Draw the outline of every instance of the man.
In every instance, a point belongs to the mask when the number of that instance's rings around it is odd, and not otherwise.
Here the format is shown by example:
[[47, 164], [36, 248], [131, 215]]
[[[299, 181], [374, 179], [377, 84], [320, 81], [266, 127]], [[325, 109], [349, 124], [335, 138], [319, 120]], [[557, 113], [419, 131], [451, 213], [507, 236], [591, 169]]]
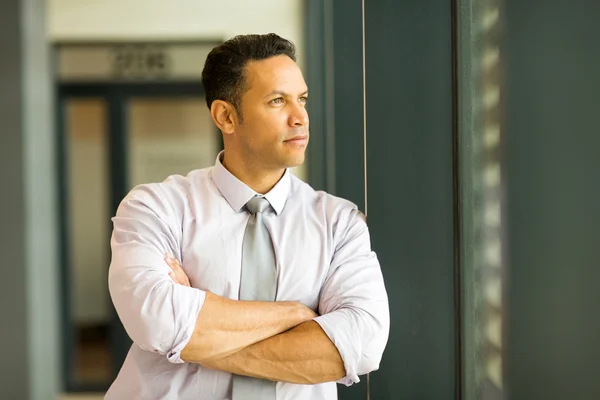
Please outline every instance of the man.
[[172, 176], [162, 183], [137, 186], [124, 198], [113, 220], [112, 259], [109, 275], [110, 294], [122, 323], [134, 342], [119, 374], [107, 394], [108, 399], [333, 400], [337, 398], [336, 382], [349, 385], [359, 381], [358, 376], [377, 369], [388, 338], [389, 324], [388, 301], [379, 263], [371, 249], [367, 225], [354, 204], [310, 187], [290, 173], [288, 168], [302, 164], [310, 133], [306, 107], [308, 90], [295, 60], [294, 44], [274, 34], [238, 36], [213, 49], [207, 58], [202, 77], [211, 118], [223, 134], [224, 150], [211, 168], [192, 171], [186, 177]]

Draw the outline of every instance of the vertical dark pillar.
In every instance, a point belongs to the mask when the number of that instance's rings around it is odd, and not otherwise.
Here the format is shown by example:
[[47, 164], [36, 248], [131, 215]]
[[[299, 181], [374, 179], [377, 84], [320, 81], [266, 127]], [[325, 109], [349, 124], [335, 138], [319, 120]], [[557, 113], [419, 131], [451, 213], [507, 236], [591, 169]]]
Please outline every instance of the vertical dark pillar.
[[382, 0], [375, 2], [366, 2], [367, 154], [368, 217], [374, 248], [378, 252], [389, 292], [391, 315], [391, 336], [380, 370], [372, 375], [372, 399], [453, 399], [455, 390], [455, 339], [453, 282], [454, 252], [453, 246], [452, 103], [451, 2], [446, 0], [421, 0], [407, 1]]
[[27, 335], [28, 323], [27, 272], [25, 266], [26, 233], [25, 228], [25, 203], [23, 115], [24, 115], [22, 87], [23, 71], [22, 59], [21, 2], [17, 0], [8, 0], [3, 2], [0, 14], [0, 46], [3, 60], [0, 64], [0, 183], [2, 188], [0, 198], [0, 252], [2, 260], [0, 269], [3, 277], [0, 284], [0, 314], [2, 318], [0, 333], [0, 341], [3, 345], [2, 356], [0, 360], [0, 399], [28, 399], [30, 394], [29, 387], [28, 354], [29, 348]]
[[362, 41], [362, 8], [360, 0], [338, 1], [333, 0], [333, 58], [334, 104], [335, 178], [335, 194], [348, 199], [357, 204], [360, 209], [364, 211], [364, 177], [363, 92]]
[[[455, 364], [454, 279], [452, 104], [451, 2], [446, 0], [421, 0], [407, 1], [381, 0], [365, 2], [366, 42], [367, 165], [367, 211], [373, 246], [380, 259], [389, 295], [392, 321], [389, 343], [379, 370], [371, 375], [371, 399], [430, 399], [441, 400], [454, 398], [458, 368]], [[354, 200], [364, 210], [362, 50], [362, 24], [361, 1], [334, 2], [336, 186], [336, 194]], [[340, 389], [340, 400], [366, 399], [365, 391], [360, 388]]]

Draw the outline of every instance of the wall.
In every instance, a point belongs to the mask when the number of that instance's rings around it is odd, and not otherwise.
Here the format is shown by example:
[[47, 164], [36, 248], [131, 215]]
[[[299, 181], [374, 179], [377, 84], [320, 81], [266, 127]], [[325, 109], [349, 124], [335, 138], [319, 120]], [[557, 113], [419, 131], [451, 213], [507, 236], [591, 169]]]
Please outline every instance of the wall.
[[0, 67], [0, 178], [3, 190], [0, 199], [0, 251], [3, 256], [2, 267], [3, 278], [0, 282], [0, 314], [2, 318], [0, 342], [4, 344], [0, 365], [0, 399], [47, 399], [58, 391], [59, 382], [58, 297], [57, 287], [58, 271], [56, 248], [56, 225], [54, 146], [52, 131], [52, 107], [49, 74], [49, 55], [45, 38], [44, 12], [46, 4], [41, 0], [3, 1], [0, 16], [0, 47], [5, 58]]
[[592, 0], [568, 1], [550, 1], [506, 2], [504, 16], [506, 75], [506, 143], [505, 150], [508, 216], [509, 281], [508, 294], [508, 357], [507, 370], [508, 398], [516, 400], [543, 399], [565, 399], [594, 400], [600, 398], [598, 374], [600, 370], [600, 320], [598, 316], [600, 271], [600, 155], [600, 130], [598, 126], [600, 54], [598, 50], [600, 3]]
[[178, 0], [166, 2], [161, 0], [113, 0], [80, 2], [80, 0], [48, 0], [48, 34], [53, 41], [60, 40], [82, 39], [91, 40], [97, 39], [168, 38], [228, 37], [239, 33], [264, 33], [272, 31], [292, 40], [303, 49], [304, 2], [300, 0], [255, 0], [251, 1], [229, 0], [212, 1]]

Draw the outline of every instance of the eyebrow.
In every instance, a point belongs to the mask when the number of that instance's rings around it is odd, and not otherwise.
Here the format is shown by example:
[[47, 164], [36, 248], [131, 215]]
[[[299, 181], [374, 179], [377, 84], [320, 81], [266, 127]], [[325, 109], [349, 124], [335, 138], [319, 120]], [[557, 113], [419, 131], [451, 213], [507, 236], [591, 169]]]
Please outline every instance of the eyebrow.
[[[285, 92], [278, 90], [274, 90], [266, 96], [264, 97], [266, 98], [270, 97], [274, 95], [280, 95], [286, 97], [291, 97], [293, 96]], [[308, 89], [299, 95], [302, 96], [308, 94]]]

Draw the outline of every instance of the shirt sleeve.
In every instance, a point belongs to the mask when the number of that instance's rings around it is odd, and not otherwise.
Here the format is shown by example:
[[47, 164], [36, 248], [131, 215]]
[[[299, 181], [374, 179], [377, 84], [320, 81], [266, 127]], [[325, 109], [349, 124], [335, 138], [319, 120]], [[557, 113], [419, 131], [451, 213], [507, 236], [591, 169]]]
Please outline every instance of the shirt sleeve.
[[337, 348], [344, 363], [346, 374], [338, 383], [349, 386], [360, 381], [359, 376], [378, 369], [381, 358], [388, 339], [390, 322], [388, 300], [381, 269], [376, 255], [371, 249], [369, 232], [365, 221], [360, 212], [355, 209], [350, 212], [347, 226], [335, 250], [327, 277], [322, 290], [319, 302], [319, 316], [314, 319], [321, 327]]
[[171, 363], [183, 363], [180, 353], [192, 336], [198, 315], [205, 299], [206, 293], [198, 289], [176, 284], [169, 276], [170, 268], [164, 260], [166, 252], [183, 262], [180, 257], [182, 229], [176, 211], [166, 200], [164, 193], [158, 184], [139, 186], [130, 192], [120, 204], [113, 221], [113, 231], [111, 239], [112, 258], [109, 270], [109, 291], [118, 315], [128, 334], [136, 345], [143, 349], [165, 355]]

